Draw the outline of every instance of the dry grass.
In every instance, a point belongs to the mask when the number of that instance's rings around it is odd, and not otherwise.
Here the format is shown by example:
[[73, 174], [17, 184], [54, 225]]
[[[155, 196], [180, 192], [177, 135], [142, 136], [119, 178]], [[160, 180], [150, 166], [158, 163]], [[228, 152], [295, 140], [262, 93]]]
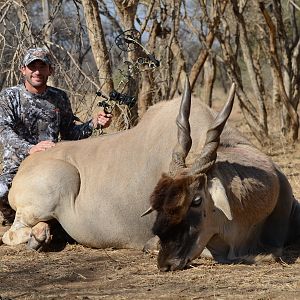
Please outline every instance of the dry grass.
[[68, 245], [62, 252], [41, 253], [20, 249], [5, 247], [0, 248], [1, 256], [0, 277], [1, 275], [0, 288], [2, 297], [10, 297], [14, 299], [300, 299], [300, 262], [290, 265], [272, 262], [265, 262], [258, 265], [221, 265], [205, 259], [199, 259], [194, 262], [194, 267], [183, 271], [168, 273], [161, 273], [157, 270], [155, 256], [147, 255], [137, 250], [101, 250], [89, 249], [79, 245]]

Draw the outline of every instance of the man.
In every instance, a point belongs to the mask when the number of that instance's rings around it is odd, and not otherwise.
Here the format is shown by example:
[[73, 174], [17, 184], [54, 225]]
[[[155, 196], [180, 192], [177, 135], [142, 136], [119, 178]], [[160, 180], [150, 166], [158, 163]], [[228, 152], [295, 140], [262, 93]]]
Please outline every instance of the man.
[[104, 128], [109, 126], [111, 119], [111, 115], [108, 115], [101, 111], [97, 114], [88, 122], [81, 124], [75, 124], [75, 118], [72, 111], [70, 102], [65, 92], [59, 89], [53, 87], [47, 86], [48, 77], [53, 74], [53, 68], [50, 55], [48, 51], [42, 48], [34, 48], [28, 50], [25, 55], [20, 70], [24, 78], [24, 83], [18, 85], [4, 90], [0, 94], [0, 141], [3, 146], [3, 170], [0, 176], [0, 221], [1, 219], [1, 210], [3, 222], [9, 223], [13, 214], [9, 206], [7, 198], [9, 188], [20, 164], [27, 156], [54, 147], [56, 142], [60, 139], [65, 140], [75, 140], [89, 137], [92, 133], [94, 128]]

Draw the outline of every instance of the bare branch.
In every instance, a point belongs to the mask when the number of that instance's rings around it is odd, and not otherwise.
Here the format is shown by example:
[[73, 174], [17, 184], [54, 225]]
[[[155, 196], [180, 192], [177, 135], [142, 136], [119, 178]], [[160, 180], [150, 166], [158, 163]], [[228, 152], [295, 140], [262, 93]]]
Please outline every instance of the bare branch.
[[295, 7], [296, 9], [300, 11], [300, 6], [297, 5], [293, 0], [289, 0], [289, 3]]

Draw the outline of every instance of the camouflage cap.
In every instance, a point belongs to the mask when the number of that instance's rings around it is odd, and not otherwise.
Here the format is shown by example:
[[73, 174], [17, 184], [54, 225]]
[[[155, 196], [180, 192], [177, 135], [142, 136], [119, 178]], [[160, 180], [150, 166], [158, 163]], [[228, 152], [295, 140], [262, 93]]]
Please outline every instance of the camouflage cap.
[[53, 64], [52, 63], [50, 54], [46, 49], [42, 48], [32, 48], [28, 50], [27, 51], [22, 62], [22, 66], [26, 66], [28, 65], [35, 60], [40, 60], [44, 62], [49, 65]]

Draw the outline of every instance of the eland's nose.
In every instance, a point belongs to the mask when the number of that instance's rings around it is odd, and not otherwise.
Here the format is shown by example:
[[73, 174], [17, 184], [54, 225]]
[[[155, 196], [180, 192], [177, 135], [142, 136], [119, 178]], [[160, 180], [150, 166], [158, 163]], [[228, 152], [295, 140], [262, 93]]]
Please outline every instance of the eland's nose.
[[179, 270], [183, 269], [185, 266], [184, 260], [176, 259], [170, 259], [162, 262], [163, 261], [158, 261], [158, 266], [159, 270], [163, 272]]
[[162, 272], [167, 272], [171, 270], [171, 265], [167, 264], [169, 265], [160, 266], [158, 265], [159, 270]]

